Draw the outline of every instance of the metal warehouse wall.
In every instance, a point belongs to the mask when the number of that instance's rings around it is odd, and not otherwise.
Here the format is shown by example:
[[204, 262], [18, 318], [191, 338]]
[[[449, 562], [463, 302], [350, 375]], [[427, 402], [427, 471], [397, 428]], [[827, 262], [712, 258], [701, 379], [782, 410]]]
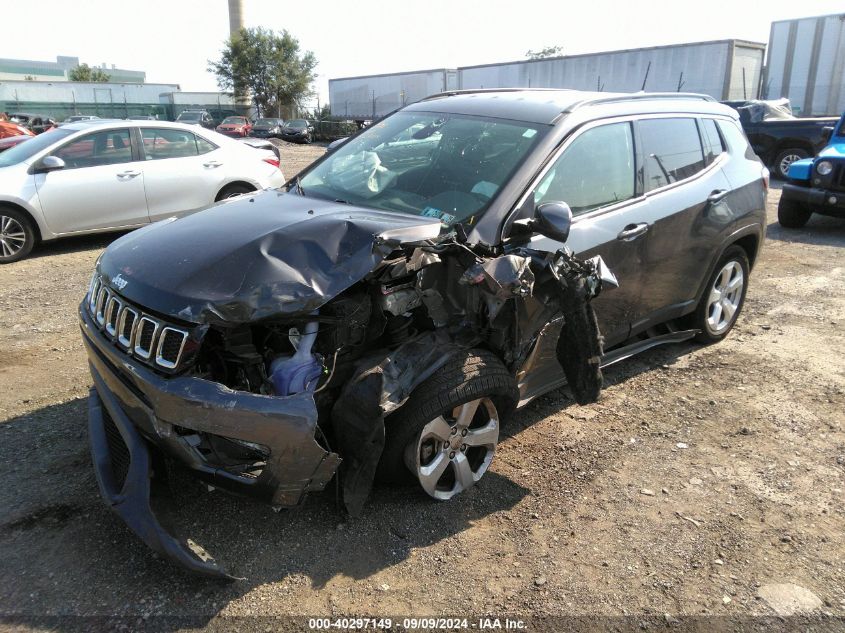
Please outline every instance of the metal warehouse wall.
[[117, 103], [158, 103], [160, 93], [180, 90], [178, 84], [133, 84], [84, 82], [2, 81], [0, 85], [0, 101], [60, 102]]
[[796, 114], [808, 115], [840, 115], [845, 109], [845, 14], [831, 15], [773, 22], [771, 28], [767, 71], [763, 86], [763, 93], [766, 98], [788, 97]]
[[412, 103], [433, 94], [458, 87], [457, 74], [455, 70], [438, 69], [392, 74], [332, 79], [328, 82], [332, 115], [353, 119], [367, 119], [384, 115], [404, 105]]
[[619, 92], [635, 92], [644, 89], [648, 91], [679, 91], [704, 93], [719, 99], [743, 97], [742, 68], [746, 68], [745, 79], [745, 93], [749, 98], [757, 96], [764, 50], [764, 44], [726, 40], [561, 57], [534, 61], [524, 61], [459, 68], [461, 89], [511, 87], [562, 88]]

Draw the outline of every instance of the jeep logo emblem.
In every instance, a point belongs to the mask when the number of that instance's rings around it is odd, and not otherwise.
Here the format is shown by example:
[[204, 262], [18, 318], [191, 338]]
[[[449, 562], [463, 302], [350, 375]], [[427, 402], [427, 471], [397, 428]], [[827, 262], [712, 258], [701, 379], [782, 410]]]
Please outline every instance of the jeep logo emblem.
[[119, 274], [113, 278], [112, 277], [111, 283], [115, 286], [121, 291], [129, 282], [123, 278]]

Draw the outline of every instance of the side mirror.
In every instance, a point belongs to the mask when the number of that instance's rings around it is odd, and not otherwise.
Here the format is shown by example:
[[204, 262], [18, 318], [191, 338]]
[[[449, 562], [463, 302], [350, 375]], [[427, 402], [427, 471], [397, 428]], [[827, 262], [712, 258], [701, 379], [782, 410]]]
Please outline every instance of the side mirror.
[[46, 173], [59, 170], [64, 169], [66, 165], [64, 160], [56, 156], [48, 155], [40, 160], [34, 167], [33, 173]]
[[834, 128], [833, 126], [824, 126], [821, 131], [821, 137], [823, 141], [827, 143], [830, 139], [832, 135]]
[[568, 238], [572, 221], [572, 213], [570, 207], [564, 202], [548, 202], [540, 205], [536, 208], [534, 220], [531, 223], [531, 227], [534, 232], [559, 242], [565, 242]]

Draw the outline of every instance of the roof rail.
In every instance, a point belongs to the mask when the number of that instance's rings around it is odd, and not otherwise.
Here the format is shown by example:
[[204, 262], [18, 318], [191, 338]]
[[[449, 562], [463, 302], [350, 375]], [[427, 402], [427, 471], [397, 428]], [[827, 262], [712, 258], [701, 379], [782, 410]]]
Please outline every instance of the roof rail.
[[462, 89], [450, 90], [430, 95], [420, 100], [420, 102], [442, 97], [470, 94], [487, 93], [535, 91], [562, 92], [561, 91], [577, 92], [576, 90], [563, 88], [538, 88], [512, 87], [510, 88], [492, 88]]
[[582, 100], [573, 104], [563, 111], [563, 113], [569, 113], [583, 106], [639, 100], [662, 99], [696, 99], [704, 101], [716, 102], [717, 100], [709, 95], [696, 93], [668, 92], [656, 93], [639, 92], [627, 94], [618, 94]]

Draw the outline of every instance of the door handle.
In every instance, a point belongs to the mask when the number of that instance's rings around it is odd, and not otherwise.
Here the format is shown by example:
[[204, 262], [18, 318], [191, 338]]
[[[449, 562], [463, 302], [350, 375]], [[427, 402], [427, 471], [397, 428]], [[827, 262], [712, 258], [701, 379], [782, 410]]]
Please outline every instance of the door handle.
[[118, 178], [128, 178], [126, 179], [137, 177], [142, 172], [135, 170], [128, 170], [123, 172], [119, 172], [117, 175]]
[[729, 190], [724, 189], [713, 190], [706, 200], [710, 203], [717, 203], [721, 201], [729, 194]]
[[220, 166], [223, 164], [219, 161], [215, 160], [211, 160], [204, 163], [202, 164], [206, 167], [211, 168], [215, 168]]
[[636, 224], [627, 224], [617, 236], [617, 240], [630, 241], [644, 235], [648, 230], [650, 225], [647, 223], [640, 223]]

